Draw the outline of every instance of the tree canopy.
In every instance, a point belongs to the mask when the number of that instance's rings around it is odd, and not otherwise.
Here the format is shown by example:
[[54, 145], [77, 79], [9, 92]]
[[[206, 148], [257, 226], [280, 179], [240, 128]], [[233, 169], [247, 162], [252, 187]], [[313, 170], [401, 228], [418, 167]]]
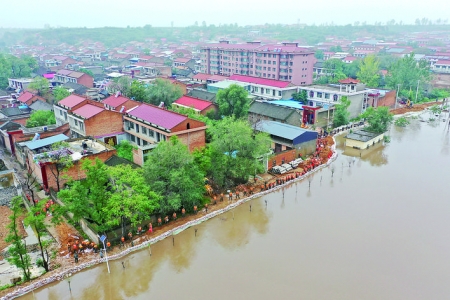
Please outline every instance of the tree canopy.
[[180, 98], [183, 94], [182, 89], [178, 86], [174, 85], [169, 81], [161, 78], [157, 78], [153, 83], [153, 84], [149, 86], [147, 92], [148, 96], [148, 100], [146, 102], [150, 103], [154, 105], [158, 105], [162, 102], [168, 107], [176, 100]]
[[33, 81], [28, 85], [28, 89], [33, 90], [37, 93], [38, 96], [44, 96], [48, 94], [49, 90], [50, 83], [49, 82], [46, 78], [39, 76], [38, 76], [33, 79]]
[[56, 121], [55, 116], [53, 111], [35, 110], [37, 111], [33, 111], [26, 123], [26, 127], [29, 128], [41, 126], [50, 125], [56, 124]]
[[58, 102], [63, 99], [69, 96], [70, 94], [70, 92], [68, 90], [61, 86], [59, 86], [53, 89], [53, 95], [55, 99], [56, 102]]
[[380, 64], [378, 59], [373, 55], [368, 55], [363, 59], [359, 65], [359, 69], [357, 73], [357, 76], [359, 80], [366, 84], [366, 86], [376, 88], [374, 87], [378, 87], [379, 83], [380, 76], [379, 73], [380, 69], [379, 68]]
[[263, 164], [257, 159], [269, 152], [271, 141], [270, 137], [265, 133], [256, 133], [247, 120], [240, 119], [236, 120], [231, 117], [226, 117], [214, 127], [210, 129], [212, 137], [210, 145], [211, 149], [211, 169], [209, 172], [214, 182], [221, 187], [230, 187], [234, 185], [247, 182], [250, 175], [263, 171]]
[[130, 161], [133, 161], [133, 152], [132, 152], [134, 147], [130, 142], [126, 140], [121, 140], [115, 147], [117, 150], [117, 156], [124, 158]]
[[192, 210], [193, 206], [201, 203], [203, 195], [205, 191], [204, 184], [204, 175], [194, 162], [194, 158], [189, 152], [187, 146], [183, 144], [175, 136], [166, 141], [160, 142], [156, 148], [149, 154], [144, 165], [144, 175], [147, 183], [152, 186], [153, 190], [162, 196], [159, 208], [160, 213], [166, 214], [170, 212], [176, 211], [183, 207], [187, 210]]
[[393, 120], [393, 115], [389, 111], [389, 107], [380, 106], [376, 108], [370, 107], [362, 114], [361, 113], [360, 117], [365, 118], [369, 125], [366, 130], [377, 133], [382, 133], [387, 131], [389, 127]]
[[227, 88], [219, 91], [216, 97], [219, 108], [220, 114], [223, 116], [233, 116], [236, 118], [246, 117], [250, 106], [250, 101], [248, 97], [248, 92], [242, 87], [236, 84], [232, 84]]
[[349, 99], [345, 96], [341, 97], [340, 103], [336, 104], [335, 107], [333, 121], [333, 127], [337, 127], [345, 125], [349, 123], [350, 111], [349, 113], [348, 109], [351, 103]]

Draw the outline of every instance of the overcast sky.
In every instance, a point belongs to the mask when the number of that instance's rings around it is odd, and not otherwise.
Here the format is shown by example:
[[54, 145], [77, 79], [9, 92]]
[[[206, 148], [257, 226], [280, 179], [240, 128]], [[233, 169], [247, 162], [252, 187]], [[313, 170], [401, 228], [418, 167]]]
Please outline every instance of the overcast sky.
[[415, 19], [425, 17], [432, 20], [449, 18], [450, 1], [446, 0], [413, 1], [407, 0], [341, 0], [337, 1], [325, 0], [306, 1], [300, 0], [284, 0], [280, 1], [258, 0], [224, 0], [220, 1], [208, 0], [171, 0], [167, 1], [147, 0], [130, 0], [126, 1], [112, 0], [20, 0], [16, 3], [12, 1], [10, 5], [2, 7], [3, 12], [0, 21], [0, 27], [41, 28], [47, 23], [52, 27], [62, 26], [66, 27], [141, 26], [148, 24], [155, 26], [170, 26], [172, 20], [175, 26], [182, 26], [193, 25], [196, 20], [199, 25], [204, 21], [208, 24], [238, 23], [240, 25], [249, 25], [271, 23], [293, 24], [298, 22], [318, 25], [323, 23], [348, 24], [357, 21], [372, 24], [377, 21], [384, 22], [393, 19], [407, 23], [413, 23]]

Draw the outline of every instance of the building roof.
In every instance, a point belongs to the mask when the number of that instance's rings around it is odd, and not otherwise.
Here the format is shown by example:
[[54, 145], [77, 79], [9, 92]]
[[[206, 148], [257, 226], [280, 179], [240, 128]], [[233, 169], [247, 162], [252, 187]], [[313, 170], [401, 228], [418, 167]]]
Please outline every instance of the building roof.
[[85, 119], [88, 119], [104, 111], [104, 108], [98, 107], [94, 105], [90, 104], [86, 104], [73, 111], [73, 115], [74, 114], [81, 117]]
[[27, 91], [23, 93], [16, 99], [23, 103], [25, 103], [33, 98], [35, 96], [30, 92]]
[[293, 140], [306, 132], [309, 132], [309, 130], [303, 129], [295, 126], [274, 121], [261, 121], [258, 130], [264, 132], [268, 133], [271, 135], [279, 137], [290, 140]]
[[86, 98], [73, 94], [72, 94], [58, 102], [59, 105], [62, 105], [66, 107], [71, 108], [77, 105], [86, 100]]
[[227, 76], [217, 75], [212, 75], [206, 80], [215, 81], [223, 81], [229, 78]]
[[208, 87], [214, 87], [219, 89], [223, 89], [227, 88], [232, 85], [234, 84], [238, 85], [242, 87], [246, 87], [250, 84], [237, 81], [225, 80], [224, 81], [220, 81], [215, 83], [212, 83], [208, 84]]
[[121, 105], [130, 100], [127, 97], [121, 96], [116, 97], [115, 95], [112, 95], [101, 102], [104, 104], [106, 104], [110, 106], [115, 108]]
[[139, 168], [139, 165], [136, 164], [124, 158], [119, 157], [119, 156], [114, 155], [105, 161], [105, 165], [110, 166], [125, 165], [129, 165], [134, 169]]
[[189, 58], [178, 57], [174, 59], [174, 62], [186, 63], [192, 59]]
[[193, 97], [199, 99], [215, 102], [216, 98], [216, 94], [209, 92], [201, 90], [195, 89], [191, 89], [187, 94], [187, 96]]
[[74, 71], [63, 69], [62, 69], [58, 71], [57, 74], [64, 75], [68, 76], [69, 74], [73, 72]]
[[145, 121], [167, 129], [171, 129], [182, 122], [188, 118], [183, 115], [172, 112], [152, 105], [143, 104], [139, 106], [128, 112], [128, 115], [141, 119]]
[[241, 75], [234, 74], [229, 77], [229, 80], [232, 80], [241, 82], [250, 83], [267, 86], [275, 87], [280, 88], [284, 88], [288, 87], [291, 83], [288, 81], [283, 81], [271, 79], [268, 79], [256, 77]]
[[67, 82], [62, 85], [65, 88], [74, 90], [73, 91], [73, 92], [79, 95], [84, 95], [86, 92], [88, 88], [85, 86], [77, 83], [71, 82]]
[[187, 107], [193, 108], [196, 110], [202, 111], [211, 106], [212, 104], [213, 106], [212, 102], [211, 102], [204, 100], [193, 98], [188, 96], [184, 96], [173, 102], [176, 104], [178, 104]]
[[360, 83], [360, 81], [356, 79], [350, 78], [345, 78], [347, 79], [340, 80], [338, 81], [342, 84], [355, 84]]
[[2, 114], [8, 117], [21, 115], [28, 114], [32, 111], [31, 110], [30, 108], [25, 108], [11, 107], [9, 108], [2, 108], [0, 111]]
[[191, 78], [198, 80], [205, 81], [209, 79], [212, 75], [209, 74], [199, 73], [195, 75]]
[[294, 113], [294, 109], [291, 108], [274, 105], [267, 102], [262, 102], [256, 101], [251, 104], [249, 109], [249, 113], [252, 113], [268, 117], [279, 120], [286, 120]]
[[36, 101], [29, 106], [32, 110], [37, 110], [52, 111], [53, 109], [53, 105], [50, 104], [43, 101]]
[[439, 65], [450, 65], [450, 60], [439, 60], [434, 64]]
[[367, 131], [363, 129], [351, 133], [346, 136], [345, 137], [345, 138], [363, 142], [366, 142], [382, 134], [378, 133], [375, 133]]
[[59, 142], [69, 139], [66, 135], [62, 134], [58, 134], [50, 137], [38, 140], [18, 143], [20, 144], [19, 145], [28, 147], [31, 150], [37, 149], [43, 147]]

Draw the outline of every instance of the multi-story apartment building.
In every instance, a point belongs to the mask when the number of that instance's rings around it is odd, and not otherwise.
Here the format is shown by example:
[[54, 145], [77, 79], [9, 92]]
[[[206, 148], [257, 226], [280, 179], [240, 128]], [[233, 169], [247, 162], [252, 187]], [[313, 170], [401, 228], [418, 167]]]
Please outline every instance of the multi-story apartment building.
[[217, 74], [227, 76], [235, 74], [243, 75], [247, 75], [264, 78], [289, 81], [296, 85], [308, 85], [313, 83], [313, 68], [315, 61], [314, 52], [306, 48], [298, 47], [298, 43], [287, 43], [267, 45], [263, 45], [259, 42], [250, 42], [246, 44], [231, 44], [227, 41], [222, 41], [219, 43], [206, 45], [201, 48], [201, 63], [202, 67], [201, 72], [209, 74]]

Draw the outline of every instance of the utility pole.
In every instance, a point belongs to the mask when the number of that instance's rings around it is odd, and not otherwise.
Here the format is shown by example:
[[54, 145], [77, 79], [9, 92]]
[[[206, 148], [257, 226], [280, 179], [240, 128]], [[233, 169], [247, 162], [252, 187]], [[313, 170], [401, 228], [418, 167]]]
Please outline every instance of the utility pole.
[[415, 102], [417, 103], [418, 95], [418, 93], [420, 81], [419, 79], [418, 82], [416, 92]]
[[397, 90], [395, 102], [395, 107], [393, 108], [397, 108], [398, 97], [400, 84], [397, 84], [398, 87]]

